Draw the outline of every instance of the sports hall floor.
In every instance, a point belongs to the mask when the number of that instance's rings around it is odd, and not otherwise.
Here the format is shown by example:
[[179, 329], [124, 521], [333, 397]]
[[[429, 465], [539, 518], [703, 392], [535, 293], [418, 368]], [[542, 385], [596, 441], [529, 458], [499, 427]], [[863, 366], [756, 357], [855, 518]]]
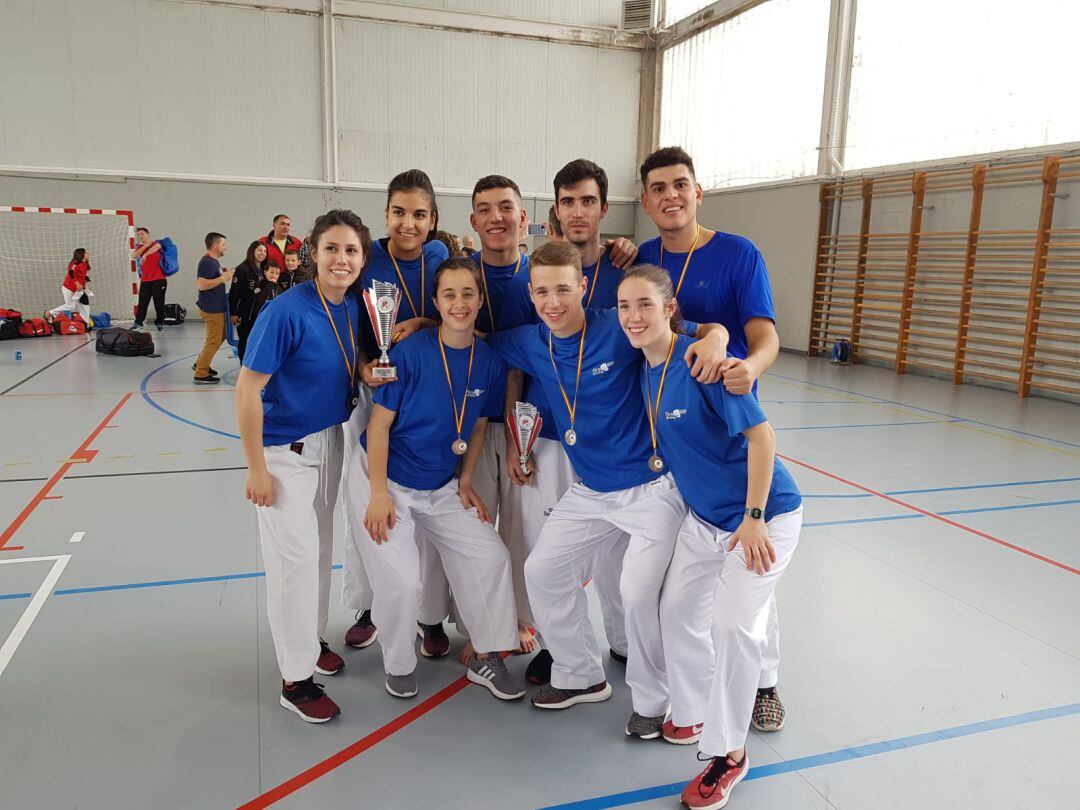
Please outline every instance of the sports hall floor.
[[[616, 694], [608, 703], [545, 714], [522, 702], [506, 706], [463, 680], [455, 659], [419, 663], [420, 698], [407, 703], [384, 692], [378, 648], [345, 651], [347, 670], [326, 682], [344, 715], [326, 726], [307, 726], [277, 706], [279, 679], [267, 626], [253, 510], [243, 499], [244, 472], [230, 396], [238, 365], [223, 352], [214, 363], [226, 384], [192, 388], [190, 364], [203, 338], [198, 322], [155, 334], [161, 358], [100, 357], [82, 336], [0, 343], [0, 747], [0, 808], [386, 808], [409, 807], [528, 808], [675, 807], [677, 791], [699, 768], [692, 749], [625, 739], [622, 728], [631, 708], [618, 664], [609, 667]], [[750, 736], [751, 775], [734, 793], [730, 808], [1077, 808], [1080, 788], [1080, 410], [1079, 406], [861, 367], [835, 368], [825, 361], [783, 354], [759, 391], [787, 462], [807, 497], [802, 545], [779, 591], [784, 659], [780, 682], [789, 717], [782, 732]], [[336, 606], [328, 638], [336, 649], [353, 616]]]

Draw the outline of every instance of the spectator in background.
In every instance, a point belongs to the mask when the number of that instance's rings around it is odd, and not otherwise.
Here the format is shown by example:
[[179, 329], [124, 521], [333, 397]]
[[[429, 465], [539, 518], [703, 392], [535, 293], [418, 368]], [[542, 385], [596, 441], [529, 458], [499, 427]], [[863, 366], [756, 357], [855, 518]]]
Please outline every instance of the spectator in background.
[[161, 252], [161, 244], [151, 240], [149, 230], [143, 226], [136, 229], [137, 245], [132, 254], [138, 265], [140, 282], [138, 292], [138, 303], [133, 329], [143, 329], [151, 300], [153, 300], [155, 311], [155, 326], [158, 332], [164, 329], [164, 314], [167, 279], [160, 266]]
[[304, 272], [308, 276], [313, 277], [314, 263], [311, 253], [311, 246], [309, 241], [309, 237], [305, 237], [302, 241], [299, 250], [299, 257], [300, 265]]
[[562, 230], [561, 224], [557, 217], [554, 204], [549, 209], [546, 226], [546, 234], [549, 241], [565, 241], [565, 237]]
[[525, 257], [529, 257], [529, 245], [525, 242], [520, 242], [518, 245], [519, 252]]
[[284, 270], [281, 274], [281, 286], [285, 289], [292, 287], [310, 279], [307, 273], [301, 268], [299, 254], [298, 250], [289, 249], [285, 253]]
[[197, 305], [205, 326], [205, 343], [195, 365], [194, 383], [203, 385], [220, 383], [220, 378], [211, 372], [210, 363], [225, 338], [226, 284], [232, 281], [234, 273], [232, 269], [222, 267], [219, 261], [227, 250], [227, 239], [222, 233], [210, 232], [205, 238], [206, 253], [199, 262], [196, 281], [198, 292]]
[[[281, 267], [286, 268], [285, 253], [290, 250], [300, 251], [301, 241], [294, 236], [290, 236], [291, 220], [287, 214], [279, 214], [274, 217], [272, 231], [259, 240], [267, 247], [268, 261], [275, 261]], [[282, 285], [288, 287], [288, 282]]]
[[440, 231], [434, 232], [434, 238], [444, 244], [447, 248], [449, 257], [461, 256], [460, 247], [461, 241], [457, 237], [445, 231]]
[[87, 286], [90, 280], [89, 274], [91, 267], [89, 261], [89, 252], [84, 248], [79, 248], [74, 251], [62, 284], [62, 292], [64, 299], [64, 304], [44, 313], [44, 319], [51, 323], [54, 317], [64, 312], [73, 313], [77, 310], [89, 329], [93, 327], [90, 316], [89, 298], [87, 292]]
[[236, 267], [234, 276], [228, 296], [230, 319], [237, 332], [238, 345], [237, 349], [239, 358], [242, 363], [248, 336], [253, 325], [256, 311], [255, 300], [265, 283], [265, 273], [268, 263], [266, 246], [257, 239], [250, 244], [244, 261]]
[[475, 243], [471, 234], [467, 234], [462, 237], [462, 247], [464, 255], [470, 255], [476, 251]]

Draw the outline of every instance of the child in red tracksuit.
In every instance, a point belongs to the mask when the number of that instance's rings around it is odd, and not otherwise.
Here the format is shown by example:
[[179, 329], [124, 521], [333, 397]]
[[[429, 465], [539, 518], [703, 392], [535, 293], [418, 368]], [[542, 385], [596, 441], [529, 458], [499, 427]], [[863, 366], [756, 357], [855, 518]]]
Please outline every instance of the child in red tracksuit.
[[50, 322], [58, 315], [62, 313], [73, 313], [77, 311], [89, 327], [91, 323], [88, 290], [90, 265], [88, 251], [84, 248], [79, 248], [74, 251], [62, 284], [62, 291], [64, 299], [64, 304], [45, 312], [43, 317]]

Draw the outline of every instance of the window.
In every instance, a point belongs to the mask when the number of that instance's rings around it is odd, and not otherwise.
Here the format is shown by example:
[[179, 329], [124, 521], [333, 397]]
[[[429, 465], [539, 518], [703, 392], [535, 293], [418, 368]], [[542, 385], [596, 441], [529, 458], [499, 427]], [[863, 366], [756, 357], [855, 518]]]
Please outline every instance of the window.
[[813, 175], [817, 170], [830, 5], [829, 0], [771, 0], [664, 51], [659, 145], [682, 145], [695, 159], [699, 182], [708, 189]]
[[1080, 107], [1075, 102], [1075, 37], [1080, 18], [1080, 4], [1048, 0], [1030, 0], [1019, 4], [942, 2], [938, 0], [858, 0], [844, 167], [848, 169], [921, 161], [1076, 141], [1080, 140]]

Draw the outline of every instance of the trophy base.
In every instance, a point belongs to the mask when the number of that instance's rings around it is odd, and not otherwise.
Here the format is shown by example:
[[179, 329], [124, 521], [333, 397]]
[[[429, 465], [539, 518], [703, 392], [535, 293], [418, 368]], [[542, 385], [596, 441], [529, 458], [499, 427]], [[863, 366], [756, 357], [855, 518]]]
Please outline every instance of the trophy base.
[[376, 365], [371, 368], [372, 378], [383, 381], [393, 381], [397, 379], [397, 370], [395, 365]]

